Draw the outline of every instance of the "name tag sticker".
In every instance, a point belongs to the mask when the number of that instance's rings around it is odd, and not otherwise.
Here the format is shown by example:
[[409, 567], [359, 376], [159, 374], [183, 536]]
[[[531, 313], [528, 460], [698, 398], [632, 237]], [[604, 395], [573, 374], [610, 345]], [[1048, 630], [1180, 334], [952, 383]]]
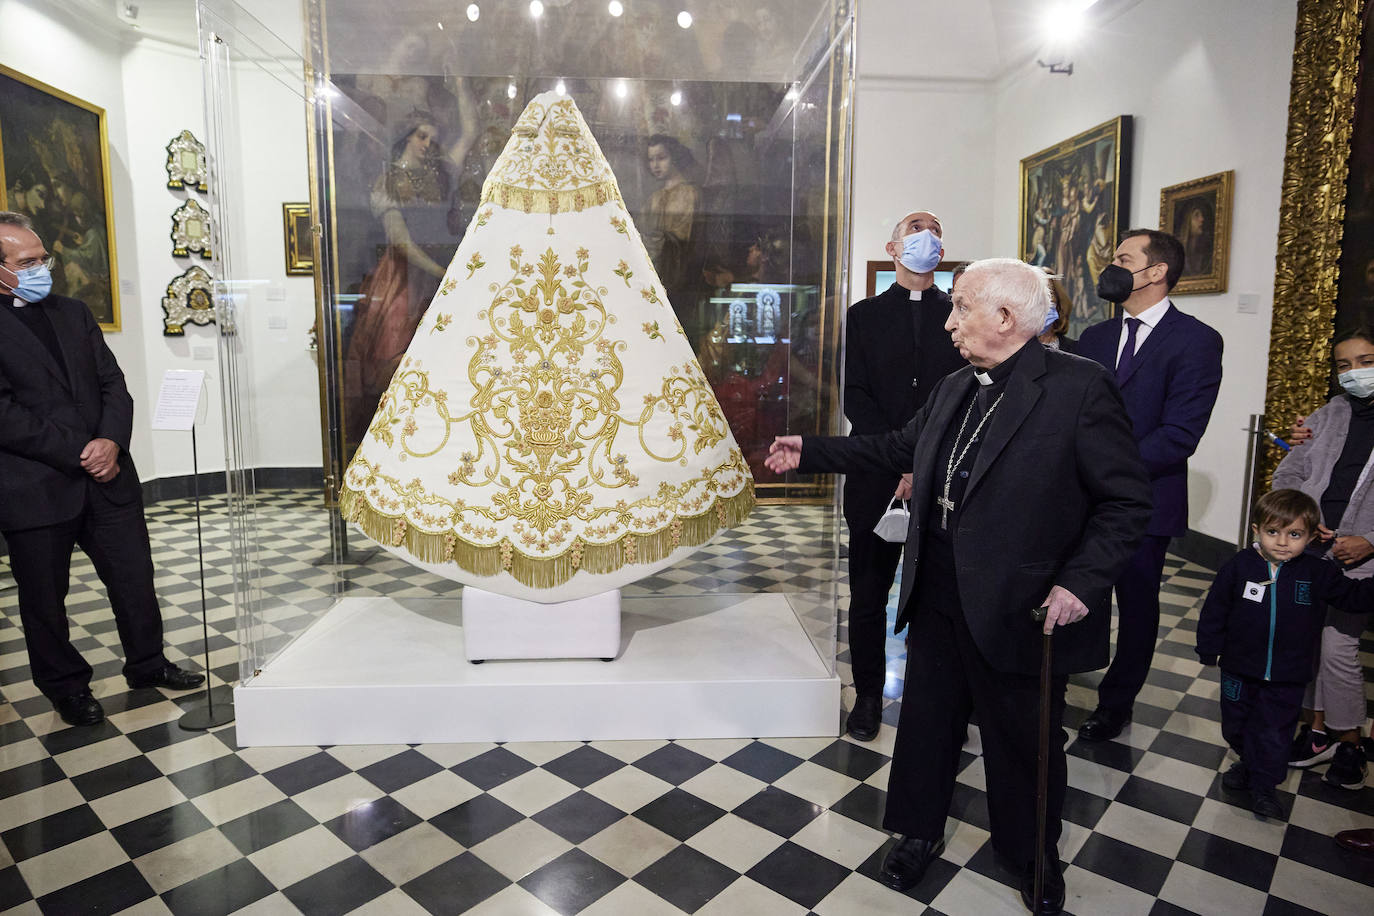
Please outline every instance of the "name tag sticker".
[[1243, 597], [1247, 600], [1257, 602], [1263, 601], [1266, 583], [1259, 583], [1251, 581], [1247, 581], [1243, 593]]

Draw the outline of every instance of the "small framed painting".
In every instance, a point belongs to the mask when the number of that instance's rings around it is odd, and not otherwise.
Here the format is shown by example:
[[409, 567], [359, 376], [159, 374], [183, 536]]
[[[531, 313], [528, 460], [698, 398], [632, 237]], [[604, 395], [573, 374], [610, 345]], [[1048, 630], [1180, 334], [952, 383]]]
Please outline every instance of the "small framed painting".
[[286, 274], [291, 275], [313, 275], [315, 256], [314, 236], [311, 227], [310, 205], [306, 203], [283, 203], [283, 216]]
[[1161, 189], [1160, 228], [1174, 235], [1182, 243], [1185, 254], [1184, 271], [1170, 295], [1224, 293], [1227, 289], [1231, 214], [1234, 172], [1230, 170]]

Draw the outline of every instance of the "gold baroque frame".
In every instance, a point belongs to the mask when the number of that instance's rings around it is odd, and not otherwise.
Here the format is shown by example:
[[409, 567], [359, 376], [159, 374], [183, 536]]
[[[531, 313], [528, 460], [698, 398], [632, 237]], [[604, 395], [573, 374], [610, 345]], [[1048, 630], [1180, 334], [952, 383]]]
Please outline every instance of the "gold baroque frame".
[[[1365, 0], [1299, 0], [1298, 4], [1277, 251], [1265, 410], [1272, 426], [1285, 430], [1295, 416], [1309, 412], [1324, 401], [1329, 385], [1329, 349], [1334, 330], [1345, 205]], [[1261, 450], [1261, 474], [1266, 487], [1280, 456], [1273, 449]]]

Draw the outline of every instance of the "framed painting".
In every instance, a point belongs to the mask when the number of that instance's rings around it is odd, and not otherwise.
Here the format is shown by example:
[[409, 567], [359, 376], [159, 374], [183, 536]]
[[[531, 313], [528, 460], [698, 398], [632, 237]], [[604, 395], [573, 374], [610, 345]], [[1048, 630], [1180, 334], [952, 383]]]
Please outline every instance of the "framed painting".
[[311, 227], [310, 203], [282, 203], [283, 217], [285, 268], [287, 275], [312, 275], [314, 268], [314, 237]]
[[1227, 291], [1229, 246], [1234, 171], [1223, 172], [1161, 189], [1160, 228], [1179, 239], [1185, 250], [1184, 271], [1170, 295], [1221, 293]]
[[[871, 297], [888, 288], [896, 281], [896, 270], [891, 260], [869, 260], [866, 265], [866, 276], [865, 297]], [[935, 269], [934, 284], [948, 293], [952, 288], [954, 272], [960, 267], [972, 263], [969, 261], [946, 260], [940, 262]]]
[[1020, 180], [1019, 253], [1030, 264], [1047, 267], [1062, 278], [1074, 306], [1067, 335], [1077, 337], [1085, 327], [1112, 316], [1112, 305], [1096, 297], [1096, 277], [1112, 258], [1120, 233], [1127, 228], [1132, 117], [1123, 114], [1021, 160]]
[[27, 215], [56, 262], [53, 271], [53, 292], [85, 301], [103, 330], [110, 331], [121, 329], [105, 110], [0, 64], [0, 206]]

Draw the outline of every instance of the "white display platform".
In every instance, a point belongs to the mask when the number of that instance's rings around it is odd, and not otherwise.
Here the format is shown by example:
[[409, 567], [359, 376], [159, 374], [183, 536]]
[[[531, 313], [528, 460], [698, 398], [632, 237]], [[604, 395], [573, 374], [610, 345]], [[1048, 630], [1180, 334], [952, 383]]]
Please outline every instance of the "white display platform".
[[462, 588], [461, 619], [467, 661], [483, 662], [494, 659], [587, 659], [613, 660], [619, 651], [621, 638], [621, 591], [617, 589], [586, 597], [553, 603], [539, 603], [483, 590], [469, 585]]
[[344, 598], [249, 681], [235, 689], [236, 735], [239, 745], [389, 744], [439, 742], [836, 736], [840, 725], [840, 681], [826, 666], [782, 594], [759, 594], [677, 598], [623, 599], [621, 645], [617, 660], [466, 661], [457, 603], [452, 599]]

